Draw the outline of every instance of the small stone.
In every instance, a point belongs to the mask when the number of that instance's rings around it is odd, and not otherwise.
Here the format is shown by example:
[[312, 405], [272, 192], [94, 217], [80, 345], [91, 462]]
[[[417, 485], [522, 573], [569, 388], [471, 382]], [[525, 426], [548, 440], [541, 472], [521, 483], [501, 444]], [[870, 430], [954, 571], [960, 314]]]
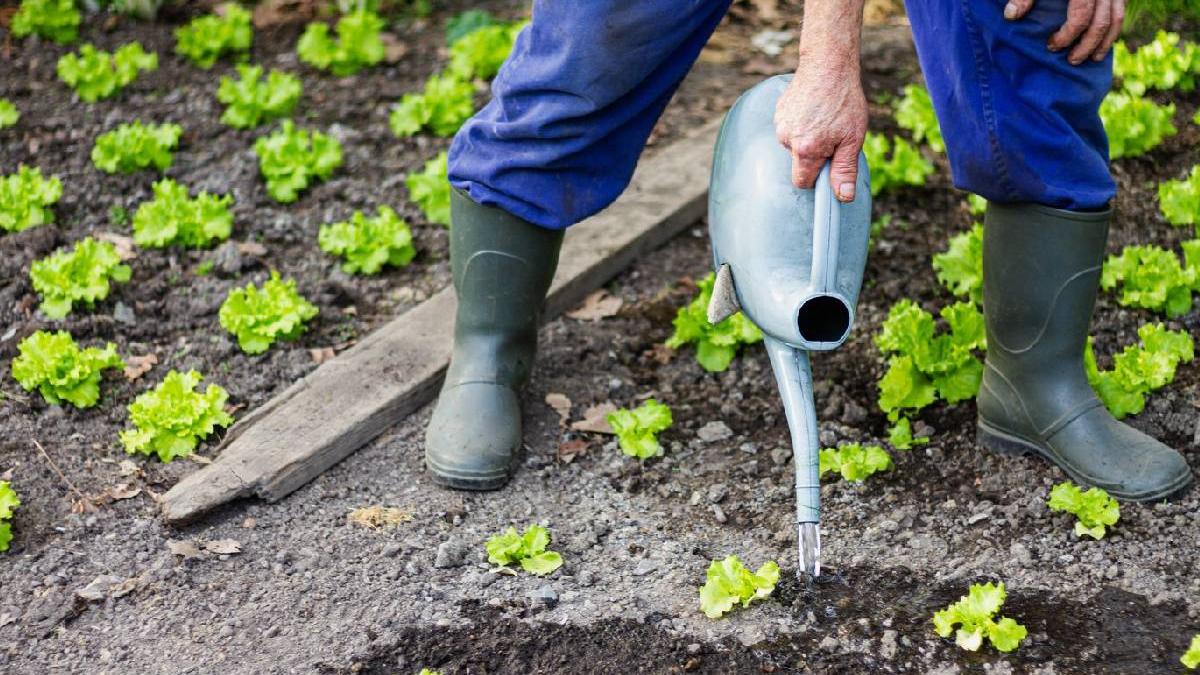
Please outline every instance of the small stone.
[[711, 504], [711, 510], [713, 514], [716, 521], [721, 524], [725, 524], [728, 520], [726, 515], [723, 510], [720, 506], [716, 504]]
[[777, 465], [782, 466], [789, 461], [792, 455], [792, 452], [790, 448], [778, 447], [770, 451], [771, 460]]
[[212, 259], [217, 270], [223, 274], [228, 275], [237, 275], [248, 266], [246, 258], [240, 252], [238, 243], [232, 240], [228, 240], [214, 251]]
[[718, 420], [707, 423], [697, 431], [698, 438], [702, 441], [708, 443], [727, 439], [733, 435], [732, 430], [723, 422]]
[[595, 576], [593, 572], [589, 570], [583, 570], [576, 575], [576, 580], [579, 586], [584, 587], [591, 587], [595, 582]]
[[727, 486], [721, 482], [710, 486], [707, 491], [707, 499], [710, 503], [715, 504], [719, 503], [727, 497], [729, 491]]
[[690, 655], [695, 655], [700, 653], [702, 646], [698, 643], [691, 643], [686, 646], [686, 652]]
[[97, 601], [105, 599], [113, 587], [121, 584], [123, 580], [118, 577], [110, 575], [101, 575], [96, 577], [93, 581], [76, 591], [76, 595], [84, 600]]
[[137, 319], [134, 310], [119, 300], [114, 307], [113, 316], [114, 320], [125, 325], [136, 325]]
[[1028, 548], [1023, 544], [1019, 542], [1013, 542], [1010, 547], [1010, 554], [1017, 563], [1022, 566], [1028, 566], [1034, 561]]
[[434, 567], [440, 569], [451, 568], [461, 566], [466, 552], [464, 547], [458, 541], [447, 541], [440, 544], [437, 549], [434, 563]]
[[382, 556], [388, 558], [393, 558], [399, 555], [403, 548], [399, 544], [391, 543], [384, 547], [381, 553]]
[[820, 649], [829, 651], [836, 649], [839, 645], [838, 640], [831, 636], [825, 636], [818, 645]]
[[546, 584], [529, 593], [527, 597], [529, 598], [531, 605], [551, 608], [558, 603], [558, 595], [551, 585]]
[[750, 454], [757, 454], [759, 449], [756, 443], [750, 442], [746, 442], [739, 445], [739, 450], [745, 453]]
[[267, 628], [262, 634], [263, 638], [272, 638], [278, 635], [280, 631], [279, 627], [276, 625], [272, 625]]
[[882, 636], [880, 646], [880, 656], [885, 660], [890, 661], [895, 658], [898, 648], [897, 639], [899, 633], [895, 630], [885, 630]]
[[635, 566], [632, 572], [633, 575], [638, 576], [643, 576], [655, 571], [658, 567], [658, 562], [648, 558], [641, 558]]

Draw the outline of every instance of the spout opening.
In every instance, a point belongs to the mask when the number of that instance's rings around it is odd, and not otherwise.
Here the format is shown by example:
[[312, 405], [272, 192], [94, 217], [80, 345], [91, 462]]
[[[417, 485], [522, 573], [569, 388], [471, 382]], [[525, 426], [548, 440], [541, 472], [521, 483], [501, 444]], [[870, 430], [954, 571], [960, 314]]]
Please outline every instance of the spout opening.
[[849, 330], [851, 321], [851, 312], [845, 301], [838, 297], [830, 295], [819, 295], [806, 300], [800, 307], [797, 314], [797, 324], [800, 335], [808, 343], [829, 343], [842, 341]]

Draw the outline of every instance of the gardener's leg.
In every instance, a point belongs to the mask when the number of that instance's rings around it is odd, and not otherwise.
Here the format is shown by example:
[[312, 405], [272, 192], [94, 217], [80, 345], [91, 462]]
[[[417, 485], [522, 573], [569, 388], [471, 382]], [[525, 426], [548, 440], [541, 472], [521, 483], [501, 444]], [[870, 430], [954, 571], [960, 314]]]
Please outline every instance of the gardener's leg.
[[1113, 419], [1095, 395], [1086, 378], [1083, 356], [1105, 250], [1114, 184], [1107, 167], [1107, 142], [1097, 109], [1111, 85], [1111, 57], [1070, 66], [1066, 54], [1047, 51], [1046, 41], [1065, 21], [1067, 0], [1037, 0], [1026, 18], [1009, 22], [1002, 17], [1005, 0], [908, 0], [909, 13], [924, 73], [940, 120], [956, 185], [989, 198], [984, 237], [984, 307], [989, 351], [978, 401], [980, 443], [991, 450], [1038, 454], [1054, 462], [1078, 482], [1102, 487], [1119, 498], [1151, 501], [1176, 493], [1191, 482], [1191, 472], [1181, 455], [1148, 436]]
[[458, 132], [449, 154], [449, 176], [452, 186], [451, 262], [458, 301], [453, 358], [426, 436], [426, 462], [437, 483], [464, 489], [496, 489], [508, 481], [512, 458], [522, 439], [518, 392], [528, 376], [535, 355], [538, 314], [554, 272], [563, 229], [609, 205], [627, 185], [646, 140], [662, 110], [726, 10], [730, 0], [703, 2], [696, 0], [536, 0], [531, 25], [519, 35], [511, 55], [493, 83], [493, 100]]

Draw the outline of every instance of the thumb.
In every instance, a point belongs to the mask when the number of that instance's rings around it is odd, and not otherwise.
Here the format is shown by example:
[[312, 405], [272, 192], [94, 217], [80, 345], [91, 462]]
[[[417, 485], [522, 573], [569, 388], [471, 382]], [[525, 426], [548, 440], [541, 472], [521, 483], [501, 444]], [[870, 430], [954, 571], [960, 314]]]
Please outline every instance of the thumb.
[[850, 202], [854, 200], [858, 169], [858, 151], [854, 144], [848, 143], [842, 143], [836, 150], [831, 160], [830, 183], [838, 199], [843, 202]]

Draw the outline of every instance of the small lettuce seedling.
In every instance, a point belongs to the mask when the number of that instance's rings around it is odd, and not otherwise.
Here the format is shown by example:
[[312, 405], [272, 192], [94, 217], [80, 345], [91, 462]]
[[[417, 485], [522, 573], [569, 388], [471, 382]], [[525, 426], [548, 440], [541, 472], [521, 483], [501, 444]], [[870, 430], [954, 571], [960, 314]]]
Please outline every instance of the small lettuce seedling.
[[972, 193], [967, 196], [968, 210], [971, 215], [976, 216], [984, 215], [987, 209], [988, 202], [985, 198], [977, 194]]
[[917, 411], [940, 398], [952, 403], [972, 398], [977, 394], [983, 371], [982, 361], [974, 353], [985, 348], [986, 340], [983, 316], [974, 303], [963, 301], [944, 307], [940, 313], [949, 330], [939, 335], [933, 316], [909, 299], [904, 299], [892, 307], [880, 331], [875, 337], [875, 343], [885, 355], [889, 355], [887, 371], [878, 383], [880, 407], [894, 423], [905, 410]]
[[383, 60], [385, 52], [381, 34], [385, 21], [373, 11], [353, 11], [338, 20], [336, 27], [337, 37], [336, 41], [329, 35], [329, 25], [319, 22], [309, 24], [298, 42], [297, 51], [302, 61], [322, 70], [327, 70], [338, 77], [351, 75], [365, 67], [372, 66]]
[[780, 571], [776, 562], [768, 561], [752, 574], [736, 555], [731, 555], [722, 560], [712, 560], [706, 574], [706, 582], [699, 590], [701, 609], [707, 617], [714, 619], [721, 617], [739, 603], [744, 609], [753, 601], [768, 597], [773, 591], [780, 575]]
[[1183, 655], [1180, 660], [1183, 665], [1190, 670], [1200, 667], [1200, 633], [1193, 638], [1188, 649]]
[[622, 452], [626, 455], [643, 460], [663, 454], [663, 449], [657, 438], [658, 434], [670, 427], [673, 421], [669, 407], [651, 398], [646, 400], [640, 407], [632, 409], [620, 409], [608, 414], [606, 419], [616, 435]]
[[[1158, 195], [1161, 211], [1168, 222], [1177, 226], [1196, 225], [1196, 233], [1200, 236], [1200, 165], [1196, 165], [1192, 169], [1188, 177], [1182, 180], [1171, 180], [1161, 183], [1158, 187]], [[1197, 124], [1200, 124], [1200, 114], [1197, 114]]]
[[157, 53], [146, 53], [138, 42], [133, 42], [120, 47], [112, 54], [98, 50], [91, 44], [82, 45], [78, 53], [67, 53], [58, 60], [56, 69], [59, 79], [72, 88], [80, 99], [90, 103], [111, 97], [136, 80], [141, 71], [154, 71], [158, 65]]
[[345, 258], [342, 268], [346, 273], [376, 274], [386, 265], [402, 267], [410, 263], [416, 254], [410, 228], [390, 207], [382, 206], [375, 217], [369, 219], [360, 211], [355, 211], [350, 220], [320, 226], [318, 239], [321, 250]]
[[893, 465], [891, 456], [879, 446], [875, 445], [864, 446], [857, 443], [842, 445], [836, 449], [828, 448], [819, 451], [819, 470], [822, 477], [829, 472], [840, 475], [845, 481], [860, 482], [875, 473], [891, 469]]
[[915, 437], [912, 432], [911, 421], [906, 417], [901, 416], [889, 429], [888, 441], [891, 446], [898, 450], [911, 450], [915, 445], [927, 444], [930, 440], [927, 436]]
[[937, 634], [944, 638], [949, 637], [952, 632], [956, 632], [956, 644], [966, 650], [977, 651], [986, 637], [997, 650], [1007, 653], [1015, 650], [1027, 635], [1027, 629], [1012, 618], [1004, 617], [995, 620], [994, 616], [999, 612], [1006, 598], [1005, 586], [1002, 582], [996, 585], [989, 582], [984, 584], [971, 584], [967, 595], [945, 609], [937, 611], [934, 615], [933, 621]]
[[284, 120], [277, 131], [256, 141], [254, 148], [259, 158], [260, 171], [267, 182], [267, 190], [271, 197], [282, 203], [294, 202], [302, 191], [315, 181], [328, 179], [343, 162], [342, 148], [337, 140], [320, 132], [297, 129], [291, 120]]
[[14, 104], [10, 101], [6, 99], [0, 98], [0, 129], [2, 129], [13, 126], [20, 120], [20, 113]]
[[8, 481], [0, 481], [0, 552], [7, 551], [12, 538], [11, 521], [14, 512], [21, 502]]
[[301, 80], [297, 77], [277, 70], [271, 70], [265, 81], [260, 80], [264, 69], [259, 66], [238, 65], [237, 69], [240, 79], [236, 81], [226, 75], [221, 78], [216, 98], [226, 107], [220, 121], [234, 128], [247, 129], [291, 114], [299, 100], [302, 92]]
[[270, 278], [263, 285], [261, 290], [252, 283], [244, 287], [231, 290], [219, 311], [219, 321], [221, 326], [237, 337], [240, 348], [248, 354], [259, 354], [265, 352], [277, 340], [293, 340], [305, 331], [305, 322], [317, 315], [318, 309], [299, 294], [294, 280], [281, 281], [278, 272], [272, 271]]
[[82, 16], [75, 6], [75, 0], [22, 0], [20, 6], [11, 19], [10, 28], [14, 37], [24, 37], [35, 34], [60, 44], [68, 44], [76, 40]]
[[450, 47], [451, 59], [448, 69], [450, 74], [459, 80], [490, 79], [495, 76], [511, 52], [517, 35], [527, 24], [525, 21], [511, 24], [504, 24], [484, 26], [472, 31], [454, 42]]
[[98, 402], [100, 395], [100, 382], [103, 370], [124, 368], [125, 363], [116, 352], [116, 345], [110, 342], [102, 349], [94, 347], [81, 349], [67, 331], [54, 332], [38, 331], [23, 339], [18, 345], [19, 356], [12, 361], [12, 376], [27, 391], [37, 390], [48, 404], [57, 405], [66, 402], [80, 408], [92, 407]]
[[674, 332], [665, 343], [668, 348], [678, 349], [687, 344], [695, 345], [697, 362], [708, 372], [722, 372], [726, 370], [742, 345], [758, 343], [763, 339], [763, 333], [741, 311], [713, 326], [708, 320], [707, 311], [715, 281], [715, 273], [710, 273], [696, 282], [698, 293], [688, 304], [678, 310], [673, 322]]
[[1167, 91], [1177, 88], [1184, 92], [1195, 90], [1197, 76], [1200, 72], [1200, 48], [1195, 43], [1181, 42], [1179, 34], [1159, 30], [1154, 39], [1131, 53], [1123, 40], [1114, 44], [1114, 76], [1120, 79], [1122, 88], [1131, 94], [1141, 96], [1149, 89]]
[[939, 282], [956, 296], [967, 297], [977, 304], [982, 302], [983, 275], [982, 268], [983, 225], [977, 223], [969, 230], [954, 236], [949, 241], [947, 250], [932, 257], [932, 265], [937, 275]]
[[19, 232], [29, 228], [54, 222], [54, 212], [51, 207], [62, 197], [62, 185], [59, 177], [44, 178], [38, 168], [21, 165], [16, 173], [0, 177], [0, 231], [11, 232]]
[[426, 81], [423, 94], [406, 93], [390, 115], [390, 128], [397, 137], [410, 137], [427, 128], [434, 134], [441, 137], [452, 136], [474, 112], [474, 87], [470, 82], [461, 80], [451, 75], [433, 75]]
[[551, 540], [548, 530], [542, 526], [534, 524], [527, 527], [522, 534], [518, 534], [516, 527], [509, 527], [504, 533], [490, 537], [485, 546], [489, 562], [502, 567], [518, 562], [525, 571], [538, 576], [545, 576], [557, 570], [563, 563], [562, 556], [557, 552], [547, 550]]
[[229, 396], [221, 386], [209, 385], [203, 394], [195, 390], [203, 378], [196, 370], [181, 373], [171, 370], [157, 387], [140, 395], [128, 406], [129, 418], [134, 427], [120, 432], [120, 439], [128, 454], [156, 455], [163, 462], [190, 455], [201, 440], [205, 439], [219, 426], [228, 426], [234, 419], [223, 409]]
[[443, 675], [439, 671], [435, 671], [427, 668], [423, 668], [417, 675]]
[[443, 151], [425, 163], [423, 171], [408, 174], [404, 180], [411, 198], [420, 208], [428, 221], [449, 227], [451, 222], [450, 205], [450, 186], [447, 176], [447, 153]]
[[218, 241], [224, 241], [230, 236], [233, 218], [229, 208], [233, 201], [231, 195], [217, 196], [202, 191], [196, 198], [189, 198], [188, 189], [168, 177], [153, 184], [153, 199], [140, 205], [133, 218], [134, 242], [141, 247], [160, 248], [172, 245], [178, 245], [190, 248], [205, 248]]
[[927, 90], [919, 85], [907, 85], [904, 89], [904, 95], [895, 109], [895, 120], [900, 127], [909, 131], [916, 142], [925, 142], [935, 151], [940, 153], [945, 152], [945, 144], [930, 96]]
[[1089, 382], [1109, 411], [1118, 419], [1141, 412], [1145, 405], [1145, 395], [1174, 381], [1178, 364], [1191, 362], [1194, 357], [1194, 341], [1185, 330], [1169, 331], [1160, 323], [1142, 325], [1138, 330], [1141, 345], [1130, 345], [1113, 357], [1113, 368], [1101, 372], [1098, 368], [1090, 337], [1085, 352], [1085, 370]]
[[909, 186], [924, 186], [928, 177], [934, 170], [933, 164], [924, 158], [917, 147], [900, 137], [889, 138], [881, 134], [868, 133], [863, 148], [871, 174], [871, 192], [872, 196], [900, 187]]
[[241, 54], [250, 49], [253, 37], [251, 22], [251, 13], [236, 3], [227, 3], [218, 8], [219, 13], [198, 17], [175, 31], [176, 42], [176, 53], [188, 59], [203, 69], [210, 69], [222, 55], [230, 53]]
[[157, 125], [153, 124], [144, 125], [139, 119], [132, 123], [122, 124], [116, 129], [98, 136], [90, 156], [97, 168], [107, 173], [132, 173], [152, 166], [159, 171], [165, 171], [173, 163], [173, 152], [182, 133], [182, 128], [178, 125], [169, 123]]
[[1103, 101], [1100, 108], [1100, 115], [1108, 136], [1111, 159], [1140, 156], [1156, 147], [1167, 137], [1174, 136], [1178, 132], [1172, 121], [1176, 109], [1174, 104], [1160, 105], [1141, 97], [1118, 92], [1110, 92]]
[[1107, 527], [1114, 525], [1120, 518], [1119, 503], [1101, 488], [1093, 487], [1085, 491], [1070, 481], [1065, 481], [1054, 486], [1051, 490], [1047, 505], [1051, 510], [1073, 514], [1077, 519], [1074, 530], [1076, 536], [1089, 536], [1097, 540], [1104, 538]]
[[1110, 290], [1120, 287], [1119, 301], [1122, 306], [1143, 308], [1163, 312], [1170, 318], [1176, 318], [1185, 314], [1192, 309], [1192, 291], [1200, 289], [1200, 239], [1184, 243], [1187, 265], [1182, 265], [1175, 253], [1155, 245], [1131, 245], [1124, 248], [1119, 255], [1110, 256], [1103, 265], [1101, 277], [1101, 287]]
[[102, 300], [109, 295], [111, 281], [126, 282], [131, 278], [131, 270], [127, 265], [121, 264], [119, 255], [114, 244], [87, 237], [78, 241], [72, 249], [59, 251], [31, 265], [30, 276], [33, 288], [43, 298], [39, 309], [50, 319], [60, 319], [66, 316], [75, 304], [82, 304], [90, 309], [96, 300]]

